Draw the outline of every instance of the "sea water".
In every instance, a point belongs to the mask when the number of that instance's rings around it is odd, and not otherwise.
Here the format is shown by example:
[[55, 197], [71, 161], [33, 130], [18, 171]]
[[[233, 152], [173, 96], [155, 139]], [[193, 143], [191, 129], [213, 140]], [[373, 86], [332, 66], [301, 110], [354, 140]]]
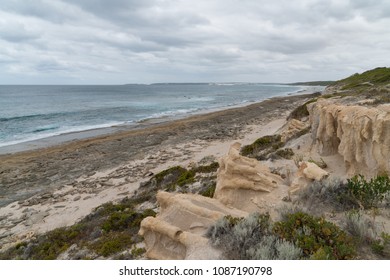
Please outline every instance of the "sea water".
[[149, 119], [169, 117], [171, 116], [182, 117], [207, 110], [222, 109], [247, 103], [260, 101], [272, 97], [301, 92], [304, 87], [273, 84], [240, 83], [216, 84], [158, 84], [144, 85], [140, 84], [99, 86], [93, 85], [61, 86], [57, 85], [33, 86], [21, 85], [0, 86], [0, 147], [21, 143], [67, 133], [114, 126], [135, 124]]

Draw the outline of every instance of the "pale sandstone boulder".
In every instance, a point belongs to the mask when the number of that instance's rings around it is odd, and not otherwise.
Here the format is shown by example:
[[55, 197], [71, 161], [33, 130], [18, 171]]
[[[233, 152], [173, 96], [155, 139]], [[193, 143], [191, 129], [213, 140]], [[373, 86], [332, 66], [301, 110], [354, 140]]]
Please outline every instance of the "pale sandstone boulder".
[[220, 166], [217, 173], [217, 184], [214, 198], [226, 205], [249, 212], [259, 211], [259, 202], [261, 201], [261, 197], [268, 193], [272, 192], [272, 190], [282, 184], [283, 181], [281, 177], [270, 172], [269, 168], [263, 165], [257, 160], [248, 158], [240, 155], [239, 152], [241, 146], [240, 143], [234, 143], [231, 147], [227, 155], [220, 160]]
[[323, 155], [330, 155], [338, 153], [343, 157], [349, 175], [360, 174], [368, 176], [373, 176], [379, 173], [390, 171], [390, 106], [388, 104], [376, 107], [370, 107], [340, 104], [337, 100], [321, 100], [307, 106], [310, 114], [310, 120], [312, 128], [312, 139], [317, 148], [319, 153]]
[[230, 215], [236, 217], [246, 217], [248, 213], [235, 209], [230, 209], [215, 199], [193, 194], [178, 194], [163, 192], [157, 193], [157, 200], [160, 206], [160, 212], [156, 218], [148, 217], [141, 222], [141, 226], [139, 234], [144, 237], [147, 257], [153, 259], [218, 259], [221, 253], [210, 245], [207, 238], [203, 237], [207, 229], [223, 216]]
[[289, 190], [289, 194], [291, 195], [295, 194], [304, 189], [311, 183], [314, 181], [320, 181], [329, 176], [329, 173], [324, 170], [316, 165], [316, 164], [309, 162], [301, 162], [298, 169], [295, 177], [290, 186]]
[[298, 133], [303, 130], [308, 128], [310, 124], [308, 122], [304, 122], [296, 119], [291, 119], [275, 133], [281, 135], [281, 140], [282, 142], [286, 142], [296, 135]]
[[305, 162], [301, 163], [302, 168], [303, 166], [302, 172], [303, 174], [306, 178], [318, 181], [320, 181], [325, 178], [329, 176], [329, 173], [321, 168], [319, 167], [315, 164], [311, 162]]

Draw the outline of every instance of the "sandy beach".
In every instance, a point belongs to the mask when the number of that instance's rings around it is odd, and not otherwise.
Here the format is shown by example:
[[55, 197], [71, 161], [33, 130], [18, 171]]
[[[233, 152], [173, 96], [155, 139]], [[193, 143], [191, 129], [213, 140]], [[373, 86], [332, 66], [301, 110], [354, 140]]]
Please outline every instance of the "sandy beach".
[[140, 183], [148, 179], [151, 175], [168, 167], [178, 165], [187, 166], [192, 162], [197, 162], [208, 155], [218, 158], [226, 154], [230, 145], [235, 141], [239, 141], [243, 144], [248, 144], [262, 136], [272, 134], [285, 123], [289, 112], [312, 97], [312, 94], [306, 94], [273, 98], [262, 102], [243, 107], [194, 116], [184, 119], [160, 123], [146, 123], [141, 127], [127, 131], [122, 128], [109, 134], [91, 138], [70, 141], [58, 145], [12, 154], [0, 155], [0, 247], [58, 227], [72, 225], [103, 203], [117, 200], [130, 195], [138, 188]]

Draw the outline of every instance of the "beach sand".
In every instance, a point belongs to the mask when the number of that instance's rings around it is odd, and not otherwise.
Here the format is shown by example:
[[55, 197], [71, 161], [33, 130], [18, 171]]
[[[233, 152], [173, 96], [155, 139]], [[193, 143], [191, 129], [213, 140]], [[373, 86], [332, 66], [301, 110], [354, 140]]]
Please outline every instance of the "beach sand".
[[312, 97], [312, 94], [306, 94], [273, 98], [262, 102], [243, 107], [194, 116], [184, 119], [161, 123], [145, 123], [140, 128], [126, 131], [120, 130], [110, 134], [86, 139], [76, 140], [44, 148], [0, 156], [0, 245], [4, 249], [10, 244], [58, 227], [71, 225], [83, 218], [95, 208], [108, 201], [115, 201], [130, 195], [138, 188], [140, 183], [149, 179], [151, 175], [172, 166], [178, 165], [187, 166], [192, 162], [197, 162], [208, 155], [218, 158], [226, 154], [231, 144], [238, 141], [245, 145], [251, 143], [259, 137], [272, 134], [285, 123], [289, 112]]

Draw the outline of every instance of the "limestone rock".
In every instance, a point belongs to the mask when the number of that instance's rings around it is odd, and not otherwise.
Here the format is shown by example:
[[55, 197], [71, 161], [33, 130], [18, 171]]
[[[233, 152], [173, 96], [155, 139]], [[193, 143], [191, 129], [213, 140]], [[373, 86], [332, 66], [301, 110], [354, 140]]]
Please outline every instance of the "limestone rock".
[[157, 193], [157, 201], [160, 206], [160, 212], [156, 218], [152, 217], [148, 217], [141, 222], [141, 228], [139, 234], [144, 237], [147, 257], [153, 259], [218, 259], [220, 253], [209, 244], [208, 239], [203, 236], [207, 229], [223, 216], [229, 215], [237, 217], [245, 217], [248, 213], [235, 209], [231, 209], [214, 199], [192, 194], [176, 194], [164, 192]]
[[304, 162], [300, 165], [303, 167], [302, 170], [303, 175], [307, 178], [310, 179], [318, 181], [320, 181], [325, 178], [329, 176], [329, 173], [319, 167], [315, 164], [311, 162]]
[[297, 193], [301, 190], [307, 187], [313, 180], [318, 181], [320, 181], [325, 178], [329, 176], [329, 173], [319, 167], [315, 164], [310, 162], [301, 162], [295, 177], [291, 184], [291, 185], [289, 189], [289, 194], [291, 195]]
[[343, 157], [349, 175], [357, 174], [359, 173], [367, 176], [371, 176], [381, 173], [390, 171], [390, 105], [387, 104], [376, 107], [368, 107], [364, 106], [340, 104], [337, 100], [321, 100], [307, 106], [310, 114], [310, 120], [312, 128], [312, 139], [320, 154], [325, 155], [330, 155], [338, 153]]
[[295, 119], [291, 119], [276, 132], [277, 134], [281, 135], [281, 140], [282, 142], [286, 142], [292, 138], [298, 133], [303, 130], [308, 128], [309, 127], [309, 123], [306, 123], [302, 121]]
[[214, 197], [226, 205], [249, 212], [258, 211], [258, 205], [253, 201], [259, 201], [259, 197], [263, 196], [264, 194], [269, 193], [280, 184], [282, 184], [283, 179], [279, 176], [271, 173], [268, 167], [261, 165], [259, 161], [239, 155], [240, 143], [234, 143], [231, 147], [227, 156], [223, 157], [220, 161], [220, 166], [217, 173], [217, 185]]

